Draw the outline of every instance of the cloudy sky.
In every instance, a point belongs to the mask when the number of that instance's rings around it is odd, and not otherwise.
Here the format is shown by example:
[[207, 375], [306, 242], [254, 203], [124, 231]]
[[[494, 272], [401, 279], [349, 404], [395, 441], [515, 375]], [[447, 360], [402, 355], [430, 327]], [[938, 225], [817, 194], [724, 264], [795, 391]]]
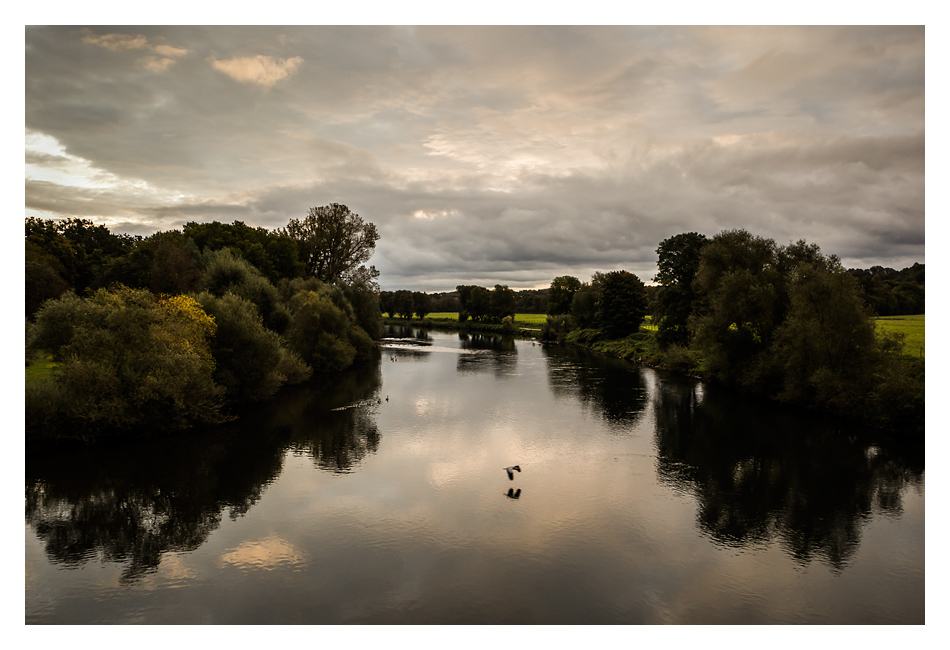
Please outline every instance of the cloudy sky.
[[177, 27], [26, 27], [25, 35], [26, 216], [89, 218], [118, 232], [141, 234], [177, 228], [187, 221], [240, 221], [273, 229], [306, 215], [308, 208], [339, 202], [378, 226], [381, 237], [373, 259], [383, 289], [452, 290], [459, 283], [547, 286], [554, 276], [569, 274], [586, 281], [594, 271], [628, 269], [647, 281], [654, 276], [658, 242], [680, 232], [744, 228], [783, 244], [803, 237], [852, 267], [903, 266], [924, 261], [924, 29], [920, 27], [797, 28], [505, 27]]

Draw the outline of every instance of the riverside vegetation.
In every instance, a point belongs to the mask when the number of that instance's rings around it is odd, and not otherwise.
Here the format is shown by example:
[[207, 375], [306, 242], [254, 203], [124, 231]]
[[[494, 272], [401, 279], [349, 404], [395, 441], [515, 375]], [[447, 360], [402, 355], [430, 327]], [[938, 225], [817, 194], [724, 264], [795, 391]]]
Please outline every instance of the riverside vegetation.
[[315, 373], [339, 371], [378, 354], [375, 342], [382, 332], [374, 268], [365, 266], [379, 237], [375, 228], [339, 204], [313, 209], [304, 220], [292, 220], [286, 230], [270, 231], [237, 223], [186, 224], [182, 231], [160, 232], [147, 238], [116, 236], [86, 220], [51, 221], [31, 218], [26, 220], [26, 363], [36, 359], [40, 366], [26, 382], [26, 436], [28, 441], [77, 439], [88, 442], [104, 438], [184, 429], [197, 424], [217, 423], [231, 417], [241, 405], [271, 396], [283, 385], [302, 382]]
[[803, 240], [784, 246], [742, 230], [731, 230], [709, 238], [695, 232], [677, 235], [659, 243], [657, 287], [647, 287], [635, 275], [625, 271], [596, 273], [587, 284], [569, 275], [554, 278], [548, 291], [548, 314], [537, 330], [528, 322], [538, 317], [513, 313], [509, 288], [499, 284], [493, 290], [460, 286], [456, 289], [460, 307], [454, 324], [449, 313], [429, 314], [425, 296], [420, 310], [412, 311], [416, 293], [396, 291], [388, 304], [389, 318], [418, 316], [415, 323], [538, 335], [543, 341], [563, 343], [731, 386], [739, 391], [809, 408], [883, 428], [922, 433], [924, 421], [924, 316], [876, 316], [875, 307], [889, 313], [894, 304], [923, 311], [924, 267], [919, 264], [899, 272], [874, 266], [871, 271], [845, 270], [836, 256], [824, 256], [818, 247]]
[[[460, 284], [452, 296], [440, 296], [438, 307], [458, 307], [451, 322], [433, 311], [432, 296], [418, 291], [379, 292], [376, 268], [366, 266], [379, 237], [374, 225], [334, 203], [274, 231], [233, 223], [188, 223], [179, 231], [160, 232], [146, 238], [117, 235], [82, 219], [26, 221], [27, 440], [96, 439], [178, 429], [232, 418], [239, 405], [264, 399], [287, 384], [303, 382], [314, 373], [339, 371], [375, 356], [385, 313], [404, 322], [416, 316], [420, 323], [538, 336], [729, 385], [738, 390], [904, 431], [922, 431], [924, 398], [923, 336], [910, 340], [889, 321], [878, 332], [870, 305], [923, 305], [923, 265], [904, 270], [845, 271], [839, 260], [802, 241], [784, 246], [741, 230], [725, 231], [710, 239], [695, 232], [677, 235], [659, 243], [657, 286], [648, 288], [636, 275], [622, 270], [595, 274], [588, 283], [566, 275], [555, 278], [546, 292], [521, 296], [503, 284], [490, 289]], [[537, 305], [543, 295], [548, 314], [516, 315], [519, 305]]]

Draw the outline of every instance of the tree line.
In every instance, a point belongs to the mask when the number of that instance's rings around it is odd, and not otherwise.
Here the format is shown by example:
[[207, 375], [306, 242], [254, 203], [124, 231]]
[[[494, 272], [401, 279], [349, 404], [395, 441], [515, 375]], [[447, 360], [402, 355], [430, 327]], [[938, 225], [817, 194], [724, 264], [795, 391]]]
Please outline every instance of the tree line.
[[308, 215], [274, 231], [233, 223], [187, 223], [183, 228], [143, 237], [113, 235], [104, 227], [82, 219], [59, 220], [26, 219], [26, 303], [28, 360], [43, 350], [59, 364], [52, 381], [29, 383], [26, 396], [28, 437], [79, 437], [87, 440], [109, 435], [185, 428], [194, 424], [223, 421], [239, 405], [268, 397], [284, 385], [303, 381], [316, 372], [334, 372], [374, 357], [382, 328], [375, 268], [365, 266], [379, 237], [375, 227], [339, 203], [311, 209]]
[[[898, 335], [877, 335], [873, 318], [875, 313], [859, 272], [845, 270], [836, 256], [824, 256], [817, 245], [802, 240], [785, 246], [742, 230], [730, 230], [710, 238], [695, 232], [678, 234], [659, 243], [656, 291], [651, 304], [642, 281], [625, 270], [596, 274], [588, 284], [568, 275], [553, 279], [549, 290], [548, 319], [541, 333], [544, 338], [583, 342], [636, 336], [644, 316], [651, 311], [657, 334], [638, 350], [645, 351], [653, 344], [653, 357], [719, 382], [784, 402], [813, 406], [841, 415], [856, 416], [891, 425], [923, 426], [923, 362], [901, 357], [902, 338]], [[919, 279], [919, 305], [923, 308], [923, 265], [915, 265], [894, 284], [915, 295], [905, 276]], [[870, 277], [892, 277], [879, 271]]]

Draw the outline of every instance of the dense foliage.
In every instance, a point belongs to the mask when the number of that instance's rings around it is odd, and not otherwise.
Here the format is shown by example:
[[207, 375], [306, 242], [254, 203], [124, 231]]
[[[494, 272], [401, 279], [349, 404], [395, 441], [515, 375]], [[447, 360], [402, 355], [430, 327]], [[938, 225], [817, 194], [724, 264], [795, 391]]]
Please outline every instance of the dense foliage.
[[925, 311], [924, 291], [925, 285], [925, 269], [923, 264], [916, 263], [910, 267], [897, 271], [893, 269], [876, 266], [866, 269], [849, 269], [849, 273], [859, 281], [864, 298], [872, 310], [879, 316], [921, 314]]
[[655, 281], [661, 285], [657, 292], [653, 309], [654, 322], [657, 327], [657, 337], [663, 345], [675, 344], [686, 345], [689, 340], [689, 318], [696, 295], [692, 284], [699, 266], [700, 255], [708, 239], [702, 234], [691, 232], [677, 235], [662, 241], [657, 249], [658, 257], [658, 271]]
[[27, 432], [38, 436], [64, 432], [75, 426], [75, 433], [82, 437], [110, 434], [123, 431], [149, 431], [158, 428], [176, 430], [197, 422], [213, 422], [220, 419], [224, 390], [213, 381], [214, 365], [210, 344], [216, 330], [215, 321], [189, 296], [158, 296], [146, 290], [119, 287], [112, 291], [100, 289], [84, 300], [71, 292], [43, 304], [37, 315], [32, 343], [51, 353], [61, 366], [55, 382], [43, 382], [27, 390]]
[[[51, 355], [57, 366], [48, 380], [27, 382], [27, 438], [77, 438], [88, 440], [111, 435], [180, 429], [225, 418], [233, 406], [268, 397], [285, 384], [303, 381], [314, 372], [337, 371], [374, 356], [382, 325], [378, 292], [359, 269], [349, 269], [333, 283], [304, 277], [305, 266], [298, 259], [298, 243], [286, 234], [235, 224], [187, 224], [183, 231], [160, 232], [144, 239], [112, 235], [105, 228], [80, 219], [57, 222], [30, 218], [26, 221], [27, 271], [27, 359], [38, 357], [39, 350]], [[267, 269], [264, 274], [250, 259]]]

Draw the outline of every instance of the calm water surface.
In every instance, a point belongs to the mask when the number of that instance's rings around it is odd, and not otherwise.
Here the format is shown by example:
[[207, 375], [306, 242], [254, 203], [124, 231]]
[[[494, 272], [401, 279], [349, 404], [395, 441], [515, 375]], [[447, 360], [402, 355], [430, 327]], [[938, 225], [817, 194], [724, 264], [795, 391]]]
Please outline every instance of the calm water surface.
[[[922, 449], [906, 450], [801, 414], [717, 393], [703, 384], [608, 359], [519, 340], [404, 330], [383, 341], [380, 364], [292, 390], [225, 427], [117, 449], [26, 456], [26, 623], [839, 623], [924, 623], [924, 466]], [[503, 467], [517, 464], [523, 469], [510, 481]]]

